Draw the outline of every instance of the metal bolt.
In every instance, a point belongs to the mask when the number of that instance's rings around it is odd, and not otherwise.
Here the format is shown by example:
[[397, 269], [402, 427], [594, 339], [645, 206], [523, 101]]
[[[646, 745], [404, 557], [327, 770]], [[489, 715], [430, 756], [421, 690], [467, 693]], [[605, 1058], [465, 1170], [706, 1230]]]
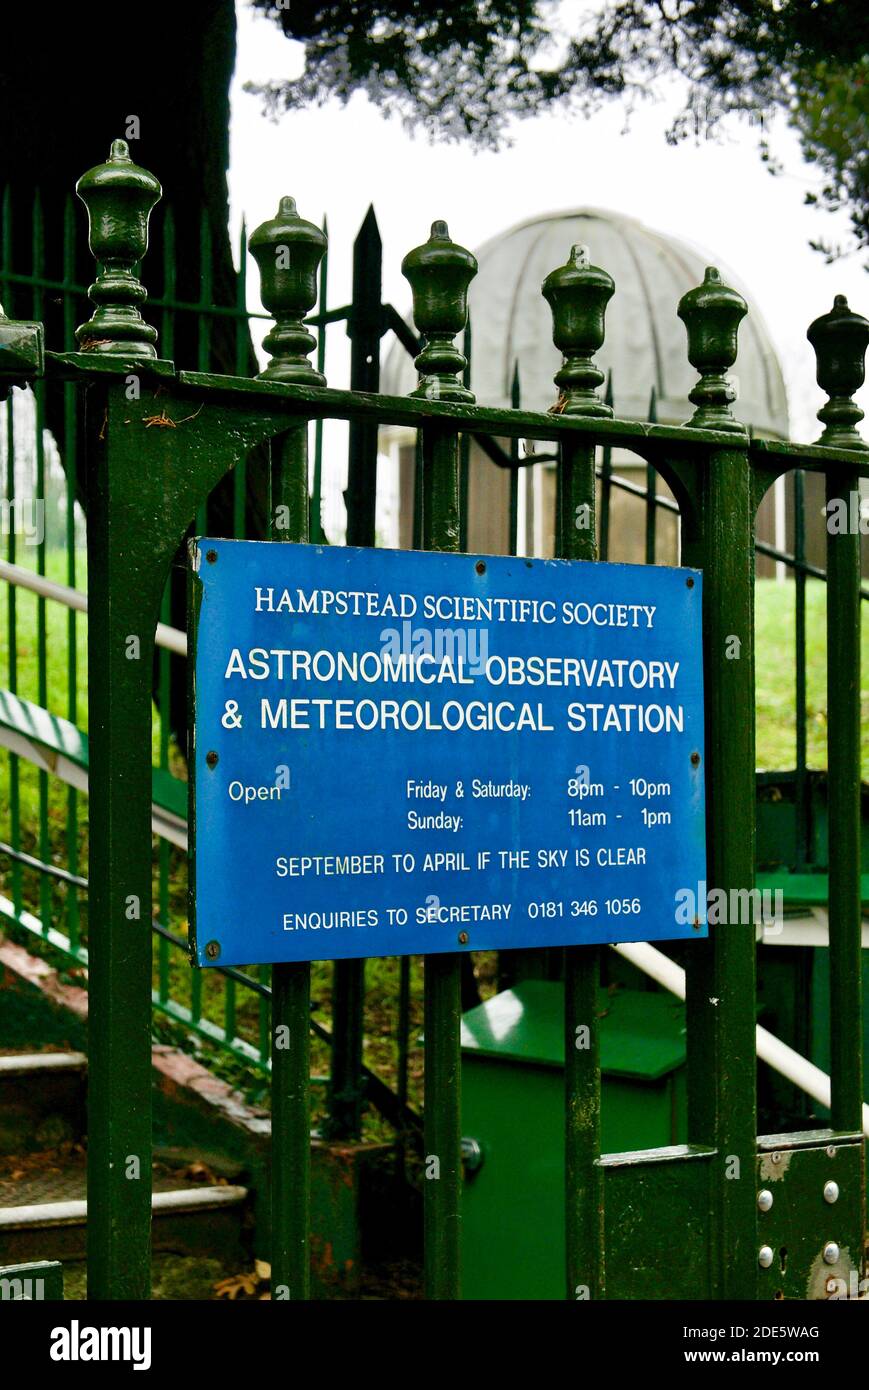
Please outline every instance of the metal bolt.
[[761, 1268], [767, 1269], [771, 1267], [774, 1258], [774, 1254], [772, 1249], [769, 1245], [765, 1245], [760, 1248], [758, 1255], [758, 1262]]
[[468, 1174], [476, 1173], [482, 1165], [484, 1156], [481, 1144], [473, 1137], [461, 1137], [461, 1159]]
[[480, 575], [484, 574], [486, 570], [486, 566], [484, 561], [481, 560], [476, 563], [475, 567], [476, 573]]
[[208, 767], [212, 769], [216, 766], [219, 760], [219, 756], [217, 752], [212, 750], [207, 753], [205, 761]]
[[700, 763], [700, 756], [699, 752], [694, 751], [696, 752], [692, 752], [690, 759], [692, 766], [697, 767]]
[[837, 1153], [836, 1147], [831, 1145], [826, 1148], [826, 1155], [831, 1158], [835, 1158]]
[[686, 581], [686, 586], [690, 589], [694, 587], [695, 582], [693, 577], [688, 577]]
[[771, 1156], [771, 1162], [774, 1164], [780, 1164], [782, 1160], [782, 1155], [778, 1152], [774, 1152]]
[[469, 933], [463, 931], [458, 934], [458, 940], [459, 944], [463, 945], [467, 945], [469, 941]]
[[832, 1204], [838, 1200], [839, 1194], [839, 1185], [834, 1181], [830, 1180], [824, 1184], [823, 1193], [824, 1199], [827, 1203]]
[[828, 1264], [835, 1264], [839, 1260], [840, 1252], [839, 1245], [831, 1241], [826, 1244], [823, 1251], [823, 1259]]
[[220, 944], [215, 940], [207, 942], [205, 950], [206, 957], [210, 960], [216, 960], [220, 954]]
[[206, 559], [207, 563], [212, 564], [216, 563], [218, 556], [217, 552], [213, 549], [209, 549], [206, 554]]
[[768, 1189], [763, 1189], [758, 1193], [757, 1200], [757, 1204], [758, 1208], [761, 1212], [765, 1212], [769, 1211], [773, 1204], [773, 1193]]

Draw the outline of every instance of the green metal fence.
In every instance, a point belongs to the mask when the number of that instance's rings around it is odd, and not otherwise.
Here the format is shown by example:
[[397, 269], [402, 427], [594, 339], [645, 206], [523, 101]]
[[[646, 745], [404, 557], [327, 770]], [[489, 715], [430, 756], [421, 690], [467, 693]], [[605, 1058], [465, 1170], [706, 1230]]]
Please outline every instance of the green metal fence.
[[[325, 257], [313, 253], [314, 240], [284, 202], [276, 222], [264, 224], [255, 240], [265, 302], [278, 330], [266, 342], [272, 361], [256, 381], [244, 377], [250, 363], [243, 276], [234, 305], [210, 304], [208, 229], [204, 229], [201, 304], [177, 304], [168, 273], [160, 298], [158, 358], [137, 314], [145, 224], [157, 190], [120, 143], [82, 185], [98, 267], [93, 319], [70, 350], [83, 292], [67, 275], [61, 283], [42, 276], [42, 229], [37, 205], [30, 275], [11, 269], [7, 203], [1, 283], [17, 314], [42, 319], [48, 293], [61, 297], [65, 351], [48, 353], [43, 369], [34, 329], [17, 322], [3, 324], [5, 380], [32, 383], [37, 499], [47, 492], [44, 425], [50, 422], [65, 468], [65, 585], [82, 588], [83, 564], [76, 544], [76, 477], [87, 476], [89, 619], [88, 746], [63, 742], [83, 721], [79, 610], [65, 609], [65, 726], [19, 737], [91, 774], [87, 924], [81, 859], [81, 796], [74, 782], [53, 802], [48, 767], [22, 771], [21, 743], [9, 752], [10, 896], [2, 914], [89, 966], [91, 992], [90, 1279], [96, 1297], [147, 1295], [150, 1198], [123, 1181], [124, 1156], [139, 1154], [149, 1174], [151, 1005], [261, 1065], [271, 1055], [273, 1105], [273, 1285], [303, 1298], [308, 1287], [310, 967], [275, 966], [271, 980], [224, 970], [217, 1014], [196, 971], [183, 1004], [171, 968], [185, 938], [170, 929], [177, 865], [169, 840], [149, 856], [160, 778], [153, 775], [152, 696], [160, 709], [155, 765], [164, 778], [171, 773], [172, 640], [155, 646], [157, 619], [173, 617], [168, 579], [184, 537], [227, 476], [232, 482], [232, 535], [248, 527], [253, 474], [271, 510], [285, 504], [292, 522], [276, 539], [319, 538], [323, 421], [349, 422], [348, 543], [372, 544], [379, 425], [403, 425], [418, 432], [415, 540], [425, 548], [460, 549], [462, 496], [467, 494], [468, 440], [511, 471], [510, 549], [517, 548], [516, 475], [548, 456], [520, 454], [519, 441], [549, 445], [558, 462], [557, 553], [586, 560], [607, 554], [609, 499], [614, 487], [645, 499], [647, 560], [655, 561], [656, 516], [662, 507], [679, 510], [684, 561], [704, 569], [710, 885], [750, 889], [754, 881], [753, 590], [754, 518], [762, 496], [781, 473], [815, 471], [826, 478], [829, 500], [849, 499], [869, 470], [850, 398], [861, 379], [868, 325], [841, 306], [814, 327], [820, 382], [831, 398], [816, 447], [749, 440], [730, 412], [724, 371], [733, 363], [739, 314], [736, 297], [711, 274], [685, 309], [697, 409], [688, 427], [615, 420], [598, 393], [604, 378], [592, 361], [603, 339], [602, 275], [577, 258], [563, 271], [564, 303], [554, 302], [560, 392], [549, 414], [468, 404], [468, 362], [452, 341], [465, 329], [464, 300], [422, 247], [425, 282], [414, 285], [415, 319], [424, 343], [419, 390], [407, 399], [377, 395], [380, 337], [390, 328], [413, 353], [420, 343], [379, 293], [379, 244], [372, 216], [357, 239], [352, 305], [306, 321], [321, 326], [317, 345], [301, 324], [316, 304], [325, 305]], [[734, 925], [695, 944], [688, 962], [689, 1145], [637, 1156], [600, 1155], [600, 1069], [596, 1042], [589, 1052], [572, 1047], [576, 1026], [589, 1024], [594, 1040], [599, 954], [595, 947], [566, 951], [567, 1296], [639, 1296], [656, 1268], [663, 1223], [685, 1209], [684, 1262], [670, 1296], [760, 1296], [754, 1181], [729, 1181], [732, 1166], [751, 1174], [755, 1163], [754, 924]], [[813, 1155], [837, 1151], [851, 1192], [845, 1226], [858, 1245], [863, 1233], [859, 811], [859, 532], [828, 535], [832, 1130], [781, 1139], [807, 1171]], [[459, 955], [425, 961], [425, 1153], [440, 1157], [440, 1179], [425, 1185], [426, 1288], [435, 1299], [460, 1293]], [[336, 966], [332, 1042], [332, 1119], [338, 1133], [359, 1132], [364, 962]], [[406, 1112], [410, 963], [399, 974], [398, 1099], [369, 1076], [365, 1094], [400, 1127], [414, 1118]], [[348, 393], [321, 386], [307, 355], [324, 364], [324, 328], [343, 318], [351, 334], [353, 372]], [[35, 603], [36, 692], [32, 704], [50, 709], [50, 673], [54, 655], [45, 582]], [[7, 584], [8, 693], [20, 693], [21, 584]], [[791, 562], [797, 575], [798, 709], [805, 724], [805, 576], [799, 529]], [[269, 256], [277, 237], [298, 234], [310, 263], [291, 283], [276, 278]], [[222, 316], [236, 326], [235, 376], [211, 372], [211, 325]], [[180, 370], [169, 359], [180, 314], [195, 317], [197, 370]], [[646, 461], [645, 487], [615, 475], [610, 450], [625, 447]], [[16, 498], [15, 417], [20, 398], [7, 405], [6, 501]], [[253, 1035], [240, 1037], [241, 990], [256, 1000]], [[578, 510], [596, 508], [600, 474], [599, 548], [595, 528], [576, 528]], [[65, 865], [56, 864], [52, 822], [64, 816]], [[155, 974], [149, 928], [130, 929], [129, 900], [157, 935]], [[461, 256], [437, 223], [427, 247]], [[45, 537], [35, 546], [39, 581], [50, 580]], [[274, 1031], [282, 1022], [299, 1045], [274, 1050]], [[132, 632], [141, 642], [141, 660], [127, 661], [122, 644]], [[6, 535], [7, 566], [21, 560], [14, 527]], [[308, 490], [308, 424], [313, 427], [313, 505]], [[75, 260], [71, 209], [64, 225], [69, 268]], [[797, 782], [806, 775], [805, 740], [797, 734]], [[741, 660], [727, 659], [727, 639], [740, 636]], [[172, 266], [171, 219], [164, 220], [166, 264]], [[107, 266], [108, 209], [116, 231]], [[656, 495], [659, 477], [676, 501]]]
[[[75, 729], [86, 730], [83, 594], [86, 588], [85, 521], [76, 492], [76, 456], [81, 428], [78, 393], [71, 384], [37, 383], [30, 400], [10, 397], [6, 407], [5, 498], [11, 510], [46, 498], [45, 431], [52, 429], [63, 465], [64, 532], [44, 533], [32, 555], [22, 546], [19, 527], [4, 527], [5, 563], [0, 575], [6, 593], [7, 691], [68, 720]], [[0, 916], [45, 939], [74, 965], [87, 966], [87, 880], [78, 870], [86, 849], [87, 805], [77, 787], [64, 788], [11, 752], [4, 752], [9, 825], [0, 850], [8, 865], [8, 897], [0, 896]], [[188, 1031], [256, 1068], [270, 1069], [268, 972], [221, 971], [204, 999], [201, 978], [186, 969], [185, 856], [163, 836], [155, 837], [155, 954], [153, 1007]], [[244, 374], [252, 363], [251, 323], [269, 316], [246, 309], [247, 236], [242, 226], [236, 292], [232, 303], [214, 302], [210, 224], [204, 211], [200, 223], [200, 298], [189, 302], [175, 296], [176, 253], [173, 215], [166, 209], [160, 230], [165, 275], [162, 293], [149, 301], [160, 326], [161, 350], [171, 357], [176, 339], [183, 338], [192, 366], [215, 370], [229, 358], [232, 371]], [[42, 316], [49, 297], [67, 350], [75, 346], [74, 331], [87, 306], [87, 288], [74, 277], [79, 245], [72, 197], [67, 201], [62, 229], [64, 278], [56, 281], [44, 276], [44, 235], [39, 198], [26, 210], [14, 208], [8, 189], [4, 194], [0, 297], [12, 314]], [[313, 1032], [332, 1054], [330, 1127], [334, 1133], [358, 1134], [363, 1093], [381, 1114], [402, 1128], [419, 1123], [407, 1104], [408, 1010], [401, 1009], [396, 1088], [385, 1086], [362, 1065], [361, 992], [345, 989], [355, 967], [336, 967], [332, 1035], [314, 1019]], [[370, 357], [379, 363], [380, 335], [388, 326], [414, 355], [420, 344], [394, 309], [380, 302], [380, 239], [372, 209], [356, 238], [353, 302], [327, 308], [328, 253], [318, 271], [321, 311], [308, 320], [319, 328], [317, 362], [324, 369], [328, 325], [346, 323], [353, 343], [351, 382], [371, 385]], [[166, 635], [157, 637], [153, 763], [163, 774], [162, 787], [183, 767], [171, 737], [173, 694], [187, 682], [176, 656], [185, 647], [183, 634], [172, 632], [172, 588], [167, 584], [160, 609]], [[232, 474], [231, 535], [241, 537], [255, 534], [244, 461]], [[327, 541], [321, 518], [323, 420], [315, 422], [310, 514], [312, 539]], [[37, 624], [35, 668], [20, 681], [16, 652], [24, 639], [18, 614], [25, 605], [33, 606]], [[13, 263], [13, 218], [27, 216], [31, 230], [31, 258], [24, 268]], [[356, 535], [373, 541], [374, 508], [365, 488], [354, 511]], [[62, 674], [54, 641], [49, 652], [48, 623], [54, 606], [64, 629], [66, 660]], [[30, 437], [16, 447], [16, 412], [26, 414]], [[65, 835], [58, 835], [58, 798], [66, 799]], [[26, 483], [18, 467], [22, 456], [36, 467]], [[62, 394], [62, 409], [47, 407], [46, 391]], [[79, 756], [86, 770], [88, 753], [86, 736], [80, 739]], [[50, 583], [34, 596], [32, 573]], [[360, 465], [350, 467], [351, 482], [359, 490]], [[401, 962], [402, 990], [406, 995], [408, 966]], [[204, 530], [207, 500], [196, 518]], [[157, 410], [151, 428], [166, 428]]]

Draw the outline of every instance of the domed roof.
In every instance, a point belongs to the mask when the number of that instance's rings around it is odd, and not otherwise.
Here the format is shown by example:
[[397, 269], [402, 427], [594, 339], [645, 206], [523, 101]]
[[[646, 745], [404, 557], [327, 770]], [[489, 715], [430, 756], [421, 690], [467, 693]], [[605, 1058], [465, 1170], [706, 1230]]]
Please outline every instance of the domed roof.
[[[595, 358], [605, 372], [612, 370], [615, 415], [630, 419], [647, 419], [651, 387], [657, 394], [657, 418], [664, 423], [684, 423], [694, 412], [687, 395], [699, 378], [688, 362], [686, 331], [675, 310], [682, 295], [702, 282], [707, 264], [718, 264], [724, 280], [742, 292], [750, 308], [740, 327], [738, 359], [731, 374], [739, 389], [733, 413], [761, 435], [788, 436], [787, 402], [782, 374], [765, 325], [743, 286], [717, 257], [706, 255], [623, 214], [590, 209], [539, 216], [492, 238], [476, 251], [480, 269], [469, 290], [472, 333], [472, 388], [480, 405], [509, 406], [514, 367], [518, 359], [522, 408], [545, 411], [557, 399], [553, 379], [561, 360], [553, 344], [551, 312], [540, 291], [548, 272], [565, 263], [574, 243], [588, 246], [592, 263], [610, 272], [617, 287], [607, 309], [606, 342]], [[387, 356], [380, 389], [389, 394], [405, 395], [417, 385], [412, 360], [397, 342]]]

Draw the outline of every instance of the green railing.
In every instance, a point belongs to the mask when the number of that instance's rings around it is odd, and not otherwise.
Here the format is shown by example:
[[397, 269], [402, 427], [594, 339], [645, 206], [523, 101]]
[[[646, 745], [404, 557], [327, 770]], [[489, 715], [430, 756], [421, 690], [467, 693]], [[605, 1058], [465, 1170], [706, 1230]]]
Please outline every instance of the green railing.
[[[7, 655], [6, 689], [68, 719], [76, 727], [87, 722], [80, 693], [87, 683], [82, 630], [86, 583], [85, 520], [76, 493], [81, 424], [78, 393], [72, 384], [36, 383], [30, 401], [11, 396], [7, 403], [4, 494], [10, 509], [46, 499], [45, 437], [50, 428], [63, 464], [63, 535], [43, 533], [35, 550], [35, 576], [55, 583], [33, 597], [28, 553], [15, 526], [4, 527]], [[4, 753], [3, 800], [9, 801], [8, 838], [0, 839], [0, 853], [7, 862], [8, 897], [0, 896], [0, 916], [49, 942], [53, 951], [77, 965], [87, 965], [86, 880], [78, 871], [86, 851], [87, 811], [79, 789], [54, 784], [46, 771], [23, 767], [18, 753]], [[187, 969], [185, 932], [170, 929], [185, 914], [186, 870], [182, 854], [163, 837], [155, 838], [156, 891], [154, 1008], [189, 1031], [257, 1069], [270, 1070], [268, 973], [218, 972], [204, 1000], [201, 978]], [[176, 245], [172, 212], [165, 210], [160, 231], [164, 285], [150, 303], [158, 318], [162, 351], [171, 356], [180, 337], [195, 367], [247, 373], [252, 363], [250, 322], [268, 317], [246, 307], [247, 236], [242, 226], [237, 280], [232, 303], [214, 302], [210, 224], [203, 211], [199, 240], [199, 299], [185, 300], [176, 297]], [[87, 288], [74, 277], [80, 249], [72, 197], [67, 202], [61, 229], [63, 278], [45, 276], [44, 232], [39, 197], [26, 211], [13, 207], [8, 189], [4, 194], [0, 298], [10, 313], [42, 319], [49, 299], [65, 350], [75, 347], [74, 331], [87, 306]], [[352, 969], [337, 967], [332, 1024], [338, 1042], [314, 1019], [311, 1028], [335, 1058], [329, 1096], [345, 1098], [331, 1103], [333, 1133], [360, 1133], [362, 1095], [402, 1130], [418, 1122], [407, 1104], [409, 1008], [400, 1008], [396, 1055], [397, 1086], [387, 1088], [362, 1065], [361, 994], [348, 999], [342, 980]], [[381, 333], [388, 328], [414, 354], [420, 345], [393, 307], [379, 303], [381, 241], [371, 209], [356, 240], [353, 302], [327, 309], [328, 254], [319, 270], [320, 312], [308, 321], [318, 327], [317, 361], [323, 370], [329, 324], [347, 323], [353, 340], [351, 383], [371, 384], [370, 356], [379, 361]], [[185, 689], [186, 676], [177, 659], [178, 643], [157, 643], [153, 761], [167, 776], [184, 769], [171, 735], [172, 692]], [[249, 536], [252, 513], [244, 461], [232, 475], [230, 535]], [[315, 425], [311, 507], [311, 538], [326, 541], [321, 519], [323, 420]], [[18, 620], [22, 606], [32, 605], [36, 616], [35, 669], [19, 676], [18, 647], [30, 643]], [[24, 268], [13, 260], [13, 216], [29, 218], [31, 257]], [[53, 603], [64, 630], [66, 665], [62, 675], [54, 642], [49, 656], [48, 625]], [[15, 413], [28, 417], [30, 439], [16, 449]], [[160, 621], [171, 628], [173, 595], [170, 581], [163, 596]], [[400, 993], [409, 997], [409, 962], [400, 963]], [[58, 797], [66, 800], [65, 834], [57, 833]], [[20, 463], [32, 464], [30, 480], [22, 485]], [[208, 501], [197, 516], [204, 530]], [[368, 503], [361, 503], [355, 515], [364, 518]], [[152, 428], [164, 429], [157, 410]], [[376, 303], [368, 290], [378, 285]]]
[[[281, 540], [318, 535], [319, 515], [308, 496], [308, 422], [317, 447], [324, 419], [349, 422], [348, 542], [372, 544], [377, 426], [400, 425], [419, 432], [415, 538], [426, 548], [459, 549], [471, 438], [511, 469], [511, 548], [517, 548], [516, 465], [541, 462], [541, 453], [519, 460], [520, 439], [552, 445], [557, 462], [556, 549], [567, 558], [598, 558], [595, 528], [576, 528], [580, 507], [596, 514], [596, 473], [602, 472], [601, 549], [605, 549], [609, 488], [638, 486], [612, 473], [609, 450], [620, 446], [644, 459], [647, 558], [654, 559], [655, 519], [661, 505], [680, 512], [683, 559], [704, 569], [710, 883], [725, 889], [752, 887], [754, 806], [752, 587], [755, 509], [774, 479], [796, 468], [825, 475], [830, 502], [849, 498], [868, 469], [850, 396], [859, 383], [867, 325], [840, 307], [815, 326], [820, 382], [830, 396], [820, 446], [751, 441], [732, 419], [723, 372], [736, 356], [735, 297], [711, 276], [688, 317], [689, 355], [700, 375], [692, 424], [681, 428], [616, 420], [596, 394], [603, 377], [591, 360], [604, 335], [599, 279], [575, 260], [554, 303], [556, 345], [566, 354], [555, 413], [520, 409], [492, 410], [474, 406], [456, 379], [468, 366], [451, 341], [464, 327], [463, 303], [432, 257], [429, 283], [414, 286], [416, 324], [428, 344], [417, 360], [422, 384], [410, 399], [377, 395], [380, 336], [391, 325], [411, 349], [416, 343], [394, 311], [326, 310], [319, 324], [349, 317], [353, 350], [370, 375], [346, 393], [319, 386], [306, 357], [315, 345], [300, 323], [314, 305], [318, 257], [294, 287], [279, 283], [262, 252], [263, 300], [282, 328], [268, 343], [274, 359], [257, 381], [208, 371], [209, 328], [201, 326], [197, 371], [177, 370], [168, 358], [173, 326], [164, 320], [160, 360], [137, 325], [135, 267], [145, 251], [132, 211], [117, 203], [125, 275], [98, 274], [95, 317], [78, 338], [81, 350], [50, 354], [42, 370], [32, 327], [5, 323], [4, 380], [33, 382], [37, 497], [46, 496], [45, 423], [51, 426], [66, 466], [66, 584], [76, 587], [74, 464], [86, 456], [90, 592], [88, 690], [92, 758], [88, 941], [91, 1001], [90, 1276], [93, 1296], [143, 1296], [147, 1291], [149, 1200], [123, 1182], [124, 1154], [150, 1154], [150, 1024], [152, 1004], [230, 1047], [239, 1031], [239, 988], [256, 997], [257, 1033], [244, 1055], [273, 1060], [273, 1285], [295, 1297], [307, 1294], [310, 968], [278, 965], [268, 985], [241, 972], [224, 972], [222, 1016], [214, 1022], [200, 975], [192, 973], [189, 1006], [177, 1002], [170, 962], [182, 935], [171, 931], [177, 865], [163, 840], [153, 867], [148, 861], [156, 695], [158, 771], [171, 772], [172, 657], [160, 647], [152, 682], [153, 626], [174, 614], [165, 586], [186, 531], [198, 524], [223, 478], [232, 478], [234, 535], [247, 519], [253, 479], [292, 519]], [[699, 1207], [684, 1240], [696, 1246], [687, 1265], [712, 1294], [755, 1297], [757, 1286], [754, 1186], [726, 1181], [725, 1163], [755, 1163], [754, 925], [746, 922], [696, 944], [688, 963], [689, 1147], [684, 1151], [601, 1159], [596, 948], [572, 948], [565, 957], [568, 1292], [623, 1296], [642, 1260], [618, 1260], [619, 1229], [653, 1251], [660, 1242], [656, 1212], [673, 1220], [673, 1199]], [[862, 1153], [859, 830], [859, 532], [827, 537], [832, 1027], [832, 1130], [796, 1139], [801, 1148], [838, 1146], [849, 1172]], [[427, 1288], [431, 1297], [457, 1297], [460, 1265], [459, 1038], [461, 955], [429, 958], [425, 967], [425, 1153], [440, 1158], [440, 1177], [425, 1186]], [[75, 785], [65, 790], [66, 868], [53, 864], [50, 774], [37, 768], [33, 843], [22, 844], [22, 754], [9, 758], [11, 917], [84, 960], [79, 801]], [[347, 1131], [358, 1125], [363, 963], [334, 971], [333, 1119]], [[50, 708], [48, 597], [35, 598], [36, 703]], [[77, 725], [82, 705], [76, 610], [66, 614], [66, 718]], [[111, 155], [115, 190], [120, 164], [131, 203], [147, 201], [148, 177], [131, 165], [118, 142]], [[39, 318], [47, 291], [36, 231], [29, 312]], [[410, 967], [401, 963], [398, 1052], [407, 1056]], [[99, 263], [102, 231], [96, 200], [104, 165], [83, 189], [92, 208], [91, 246]], [[9, 651], [21, 649], [18, 585], [7, 591]], [[155, 990], [149, 931], [130, 931], [129, 901], [146, 923], [159, 918]], [[7, 415], [7, 499], [15, 497], [14, 407]], [[268, 252], [294, 215], [283, 204], [279, 220], [258, 230]], [[202, 305], [174, 305], [168, 282], [159, 314], [205, 314]], [[35, 873], [40, 915], [27, 915], [23, 879]], [[274, 1029], [284, 1023], [299, 1044], [288, 1052], [274, 1047]], [[130, 632], [141, 638], [141, 661], [126, 661], [122, 643]], [[594, 1044], [588, 1052], [573, 1048], [576, 1027], [590, 1025]], [[639, 1194], [651, 1216], [646, 1230], [628, 1218]], [[45, 536], [36, 547], [36, 574], [47, 576]], [[797, 604], [807, 567], [796, 542]], [[743, 659], [728, 659], [725, 644], [739, 633]], [[213, 314], [243, 321], [242, 300]], [[855, 1243], [862, 1237], [862, 1204], [850, 1217]], [[22, 672], [10, 656], [9, 690], [18, 691]], [[80, 419], [75, 394], [83, 384], [87, 409]], [[661, 476], [676, 502], [655, 495]], [[438, 254], [453, 243], [435, 228]], [[23, 284], [3, 262], [13, 294]], [[399, 1105], [407, 1100], [406, 1070], [398, 1085]], [[20, 559], [10, 532], [6, 559]], [[131, 410], [130, 379], [142, 393]]]
[[[0, 914], [51, 940], [54, 948], [78, 965], [85, 961], [86, 881], [79, 871], [86, 849], [86, 811], [77, 788], [53, 787], [48, 772], [23, 770], [15, 752], [5, 754], [9, 836], [0, 840], [0, 852], [8, 863], [9, 898], [0, 899]], [[186, 972], [184, 931], [172, 931], [187, 872], [182, 857], [165, 838], [157, 838], [154, 1008], [188, 1030], [255, 1068], [270, 1069], [268, 972], [223, 976], [203, 1001], [201, 979]], [[16, 449], [15, 420], [19, 405], [12, 396], [6, 407], [4, 490], [8, 505], [47, 500], [45, 430], [51, 428], [63, 467], [62, 479], [54, 478], [54, 546], [46, 533], [35, 548], [35, 575], [56, 579], [80, 596], [86, 584], [85, 523], [77, 498], [77, 457], [82, 432], [77, 393], [71, 384], [36, 383], [28, 414], [33, 426], [24, 450]], [[165, 210], [159, 234], [164, 279], [161, 293], [149, 300], [160, 326], [161, 351], [171, 359], [179, 337], [199, 371], [226, 365], [243, 375], [251, 365], [250, 323], [268, 316], [247, 310], [246, 235], [242, 226], [238, 254], [239, 271], [231, 303], [214, 303], [210, 225], [204, 212], [200, 223], [200, 298], [186, 301], [176, 297], [176, 244], [172, 212]], [[73, 199], [67, 199], [62, 226], [52, 230], [62, 245], [63, 277], [45, 276], [45, 234], [39, 198], [27, 209], [13, 208], [8, 189], [2, 196], [3, 230], [0, 245], [0, 299], [14, 314], [41, 319], [49, 306], [66, 350], [74, 347], [74, 330], [87, 304], [87, 288], [74, 277], [80, 249]], [[317, 367], [324, 371], [328, 325], [341, 322], [352, 326], [351, 389], [378, 389], [381, 336], [388, 330], [411, 355], [419, 351], [419, 340], [392, 306], [381, 304], [381, 245], [375, 216], [370, 208], [354, 245], [353, 299], [348, 306], [327, 307], [328, 251], [318, 271], [320, 311], [306, 320], [318, 328]], [[65, 667], [47, 641], [51, 597], [30, 598], [8, 569], [6, 590], [7, 690], [18, 693], [19, 612], [23, 604], [34, 604], [36, 667], [23, 680], [22, 693], [78, 726], [85, 713], [80, 691], [86, 684], [80, 609], [60, 597], [55, 635], [65, 645]], [[334, 1135], [359, 1135], [363, 1099], [374, 1083], [362, 1079], [364, 971], [357, 962], [335, 967], [332, 1014], [335, 1040], [320, 1028], [332, 1051], [329, 1124]], [[806, 577], [825, 579], [824, 569], [805, 561], [803, 471], [794, 470], [794, 553], [756, 540], [756, 551], [793, 571], [797, 634], [795, 667], [796, 719], [794, 868], [809, 864], [806, 735]], [[655, 469], [647, 465], [640, 483], [614, 472], [609, 445], [602, 445], [596, 466], [600, 482], [599, 555], [608, 558], [612, 493], [619, 490], [643, 503], [646, 563], [656, 562], [658, 513], [680, 514], [677, 502], [657, 491]], [[351, 432], [348, 502], [348, 542], [373, 545], [376, 468], [370, 454], [372, 433]], [[154, 762], [170, 775], [172, 689], [185, 684], [184, 671], [168, 645], [158, 644], [155, 698]], [[554, 453], [523, 456], [515, 437], [506, 449], [494, 436], [479, 436], [482, 449], [497, 466], [510, 470], [508, 552], [519, 552], [518, 482], [520, 469], [554, 461]], [[395, 1093], [406, 1103], [408, 1095], [410, 960], [399, 962]], [[315, 421], [310, 513], [312, 539], [327, 541], [322, 525], [323, 420]], [[233, 471], [230, 535], [250, 535], [246, 462]], [[27, 218], [31, 256], [23, 266], [13, 259], [13, 218]], [[14, 525], [5, 528], [6, 561], [13, 566], [30, 558]], [[470, 458], [470, 436], [460, 438], [460, 496], [466, 503]], [[23, 498], [15, 469], [22, 451], [34, 474]], [[470, 325], [463, 338], [465, 387], [472, 385]], [[160, 618], [169, 627], [173, 617], [171, 587], [167, 585]], [[511, 405], [522, 406], [518, 362], [513, 375]], [[29, 790], [22, 823], [22, 775]], [[462, 505], [462, 542], [465, 546], [467, 506]], [[612, 405], [612, 382], [608, 378], [603, 399]], [[653, 388], [647, 419], [657, 419]], [[413, 545], [421, 545], [419, 507]], [[46, 390], [55, 396], [47, 410]]]

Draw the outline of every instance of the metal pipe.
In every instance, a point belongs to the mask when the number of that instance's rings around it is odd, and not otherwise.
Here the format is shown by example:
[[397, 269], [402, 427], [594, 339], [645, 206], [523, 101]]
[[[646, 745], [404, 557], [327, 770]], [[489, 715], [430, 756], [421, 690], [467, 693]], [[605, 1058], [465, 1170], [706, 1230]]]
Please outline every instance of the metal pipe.
[[[0, 560], [0, 580], [32, 592], [41, 597], [56, 601], [71, 609], [84, 613], [88, 613], [88, 595], [78, 590], [51, 580], [44, 576], [19, 565]], [[156, 644], [180, 656], [187, 656], [187, 637], [184, 632], [161, 622], [156, 626]]]
[[[824, 1107], [829, 1109], [831, 1101], [831, 1083], [828, 1075], [762, 1026], [756, 1025], [756, 1051], [758, 1057]], [[612, 949], [681, 1000], [685, 1000], [685, 970], [649, 943], [613, 944]], [[862, 1126], [864, 1135], [869, 1136], [869, 1104], [862, 1105]]]

